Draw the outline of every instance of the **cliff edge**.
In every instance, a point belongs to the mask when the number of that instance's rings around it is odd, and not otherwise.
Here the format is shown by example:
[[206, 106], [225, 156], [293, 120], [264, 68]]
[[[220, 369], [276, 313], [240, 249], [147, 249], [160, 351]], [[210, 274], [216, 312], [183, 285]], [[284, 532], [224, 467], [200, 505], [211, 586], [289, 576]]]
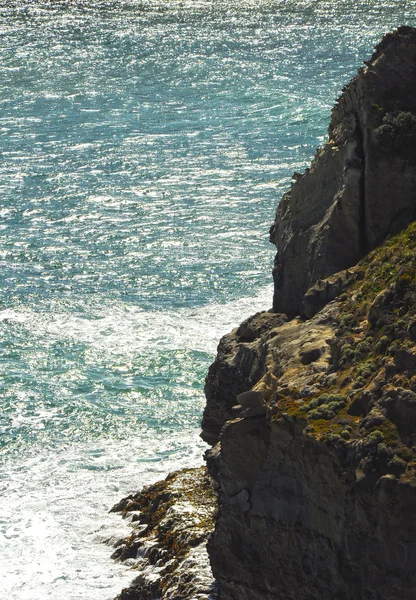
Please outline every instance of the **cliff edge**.
[[318, 151], [310, 169], [298, 176], [278, 207], [271, 235], [278, 248], [275, 269], [274, 311], [255, 314], [220, 341], [217, 357], [206, 379], [207, 404], [203, 420], [203, 437], [214, 446], [207, 454], [207, 465], [219, 488], [219, 512], [208, 549], [220, 600], [413, 600], [416, 596], [416, 521], [413, 514], [416, 503], [416, 223], [416, 160], [416, 29], [403, 27], [385, 36], [367, 65], [345, 89], [332, 113], [328, 144]]
[[328, 142], [318, 150], [310, 166], [303, 175], [295, 173], [291, 187], [278, 204], [275, 220], [271, 228], [271, 240], [278, 248], [275, 260], [273, 310], [251, 318], [220, 341], [216, 359], [209, 371], [205, 388], [207, 403], [202, 422], [202, 437], [210, 444], [217, 442], [221, 426], [231, 417], [237, 394], [250, 390], [266, 372], [260, 335], [296, 315], [309, 319], [344, 290], [353, 278], [354, 265], [388, 236], [398, 232], [416, 218], [416, 28], [401, 27], [394, 32], [387, 34], [376, 48], [370, 61], [345, 88], [332, 111]]
[[274, 273], [275, 288], [273, 310], [294, 315], [304, 312], [303, 294], [320, 279], [352, 266], [369, 251], [379, 244], [390, 234], [400, 231], [405, 224], [416, 218], [415, 197], [416, 135], [416, 34], [414, 28], [402, 27], [385, 36], [366, 65], [343, 91], [332, 112], [328, 133], [329, 140], [317, 153], [309, 169], [302, 175], [295, 173], [291, 188], [284, 196], [278, 206], [275, 221], [271, 229], [271, 241], [277, 245]]

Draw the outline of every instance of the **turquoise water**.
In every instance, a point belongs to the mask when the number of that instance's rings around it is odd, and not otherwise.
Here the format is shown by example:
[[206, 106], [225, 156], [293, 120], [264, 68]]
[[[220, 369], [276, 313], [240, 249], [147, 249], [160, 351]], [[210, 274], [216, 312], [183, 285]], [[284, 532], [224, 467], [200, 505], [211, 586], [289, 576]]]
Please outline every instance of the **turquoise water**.
[[105, 513], [122, 496], [178, 467], [199, 464], [204, 447], [198, 436], [203, 400], [202, 385], [219, 337], [251, 313], [271, 306], [271, 266], [274, 252], [267, 239], [277, 200], [288, 186], [292, 173], [305, 167], [325, 134], [332, 102], [384, 32], [402, 24], [416, 24], [415, 2], [387, 1], [220, 1], [28, 2], [0, 0], [0, 263], [0, 389], [0, 588], [10, 600], [77, 599], [110, 600], [133, 575], [109, 560], [111, 549], [102, 542], [124, 531], [118, 519]]

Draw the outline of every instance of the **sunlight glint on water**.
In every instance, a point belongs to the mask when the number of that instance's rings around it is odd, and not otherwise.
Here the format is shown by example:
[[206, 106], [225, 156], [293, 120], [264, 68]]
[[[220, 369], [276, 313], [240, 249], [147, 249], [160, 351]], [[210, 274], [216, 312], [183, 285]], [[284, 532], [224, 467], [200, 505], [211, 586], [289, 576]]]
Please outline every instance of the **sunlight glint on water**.
[[0, 258], [2, 273], [0, 288], [0, 458], [0, 589], [9, 600], [111, 600], [134, 575], [110, 560], [111, 546], [103, 543], [125, 532], [122, 521], [106, 512], [121, 497], [179, 467], [201, 464], [204, 445], [199, 438], [199, 423], [204, 403], [202, 385], [219, 337], [253, 312], [271, 307], [272, 250], [267, 235], [277, 201], [289, 184], [292, 173], [303, 169], [324, 137], [330, 108], [342, 88], [385, 31], [404, 23], [415, 24], [411, 2], [323, 0], [244, 2], [210, 1], [80, 1], [12, 0], [0, 3]]

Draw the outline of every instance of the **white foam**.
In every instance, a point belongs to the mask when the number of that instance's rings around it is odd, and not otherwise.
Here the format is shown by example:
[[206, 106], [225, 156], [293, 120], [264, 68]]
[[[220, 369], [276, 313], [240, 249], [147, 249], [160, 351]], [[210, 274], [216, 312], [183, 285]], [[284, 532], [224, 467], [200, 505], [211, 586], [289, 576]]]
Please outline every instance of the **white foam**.
[[[2, 495], [2, 508], [0, 520], [0, 588], [4, 598], [11, 600], [60, 600], [64, 598], [92, 600], [110, 600], [132, 580], [132, 574], [125, 567], [110, 560], [112, 547], [104, 542], [110, 538], [114, 540], [128, 534], [128, 528], [119, 515], [107, 514], [109, 509], [124, 495], [162, 477], [175, 468], [201, 464], [204, 445], [196, 432], [186, 435], [179, 433], [170, 440], [171, 454], [166, 458], [164, 451], [164, 435], [153, 435], [151, 440], [142, 438], [130, 439], [115, 444], [110, 441], [102, 443], [96, 456], [85, 446], [79, 445], [56, 450], [44, 449], [41, 455], [15, 462], [13, 473], [0, 475], [0, 488]], [[91, 469], [93, 463], [101, 468]]]
[[243, 320], [255, 312], [269, 309], [272, 302], [272, 285], [260, 289], [256, 297], [244, 297], [225, 304], [213, 303], [200, 307], [163, 311], [144, 311], [139, 307], [129, 304], [110, 304], [99, 307], [92, 307], [85, 318], [69, 312], [61, 312], [58, 305], [53, 313], [42, 313], [27, 309], [21, 312], [11, 311], [0, 312], [0, 318], [21, 322], [31, 330], [32, 335], [48, 335], [52, 340], [69, 338], [106, 353], [131, 358], [144, 351], [148, 352], [150, 348], [163, 349], [186, 349], [210, 353], [214, 353], [220, 337], [235, 327]]

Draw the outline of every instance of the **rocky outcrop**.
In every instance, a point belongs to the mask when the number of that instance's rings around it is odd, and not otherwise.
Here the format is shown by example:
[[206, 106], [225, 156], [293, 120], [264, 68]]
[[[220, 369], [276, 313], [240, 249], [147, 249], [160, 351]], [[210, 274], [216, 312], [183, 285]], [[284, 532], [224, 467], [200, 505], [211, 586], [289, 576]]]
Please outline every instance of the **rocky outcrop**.
[[[272, 394], [281, 393], [293, 388], [302, 396], [307, 396], [322, 385], [323, 379], [329, 363], [330, 353], [326, 340], [334, 335], [337, 313], [333, 306], [306, 322], [295, 319], [288, 322], [279, 315], [266, 312], [255, 315], [221, 340], [216, 360], [211, 367], [206, 382], [206, 392], [207, 402], [202, 423], [203, 436], [206, 441], [213, 443], [218, 441], [221, 429], [224, 423], [235, 416], [233, 409], [238, 403], [237, 395], [250, 390], [261, 391], [264, 399], [270, 403]], [[249, 325], [253, 333], [249, 341], [240, 335]]]
[[202, 436], [204, 440], [211, 444], [217, 443], [222, 425], [232, 416], [232, 407], [238, 403], [236, 399], [239, 394], [251, 389], [260, 380], [266, 369], [266, 360], [263, 349], [264, 335], [268, 336], [275, 326], [279, 326], [287, 321], [286, 315], [281, 315], [268, 312], [262, 312], [252, 316], [235, 329], [220, 340], [215, 361], [210, 367], [205, 384], [205, 393], [207, 402], [202, 421]]
[[328, 142], [318, 150], [312, 165], [303, 175], [295, 174], [292, 185], [279, 204], [271, 231], [271, 240], [278, 248], [274, 271], [275, 288], [273, 310], [294, 315], [301, 311], [304, 293], [319, 280], [353, 265], [390, 234], [398, 231], [416, 217], [416, 31], [409, 27], [403, 27], [385, 36], [375, 50], [373, 57], [344, 90], [332, 112]]
[[[343, 293], [308, 321], [294, 319], [263, 332], [257, 342], [256, 353], [263, 356], [264, 374], [254, 389], [263, 389], [265, 413], [229, 419], [223, 427], [219, 442], [207, 455], [207, 463], [220, 488], [220, 509], [216, 527], [209, 543], [209, 553], [221, 600], [411, 600], [416, 595], [416, 523], [413, 512], [416, 500], [416, 224], [377, 249], [355, 268]], [[237, 365], [239, 352], [233, 352], [233, 360]]]
[[347, 290], [356, 275], [356, 269], [353, 267], [330, 276], [325, 279], [319, 279], [305, 294], [301, 306], [301, 314], [307, 318], [311, 318], [330, 302]]
[[215, 600], [217, 596], [206, 549], [207, 539], [213, 528], [216, 508], [216, 496], [211, 479], [204, 468], [187, 469], [173, 473], [164, 480], [122, 500], [112, 508], [112, 512], [119, 512], [132, 523], [132, 532], [130, 536], [117, 542], [112, 558], [124, 562], [139, 573], [131, 585], [120, 593], [116, 600], [156, 600], [163, 597], [164, 599]]

